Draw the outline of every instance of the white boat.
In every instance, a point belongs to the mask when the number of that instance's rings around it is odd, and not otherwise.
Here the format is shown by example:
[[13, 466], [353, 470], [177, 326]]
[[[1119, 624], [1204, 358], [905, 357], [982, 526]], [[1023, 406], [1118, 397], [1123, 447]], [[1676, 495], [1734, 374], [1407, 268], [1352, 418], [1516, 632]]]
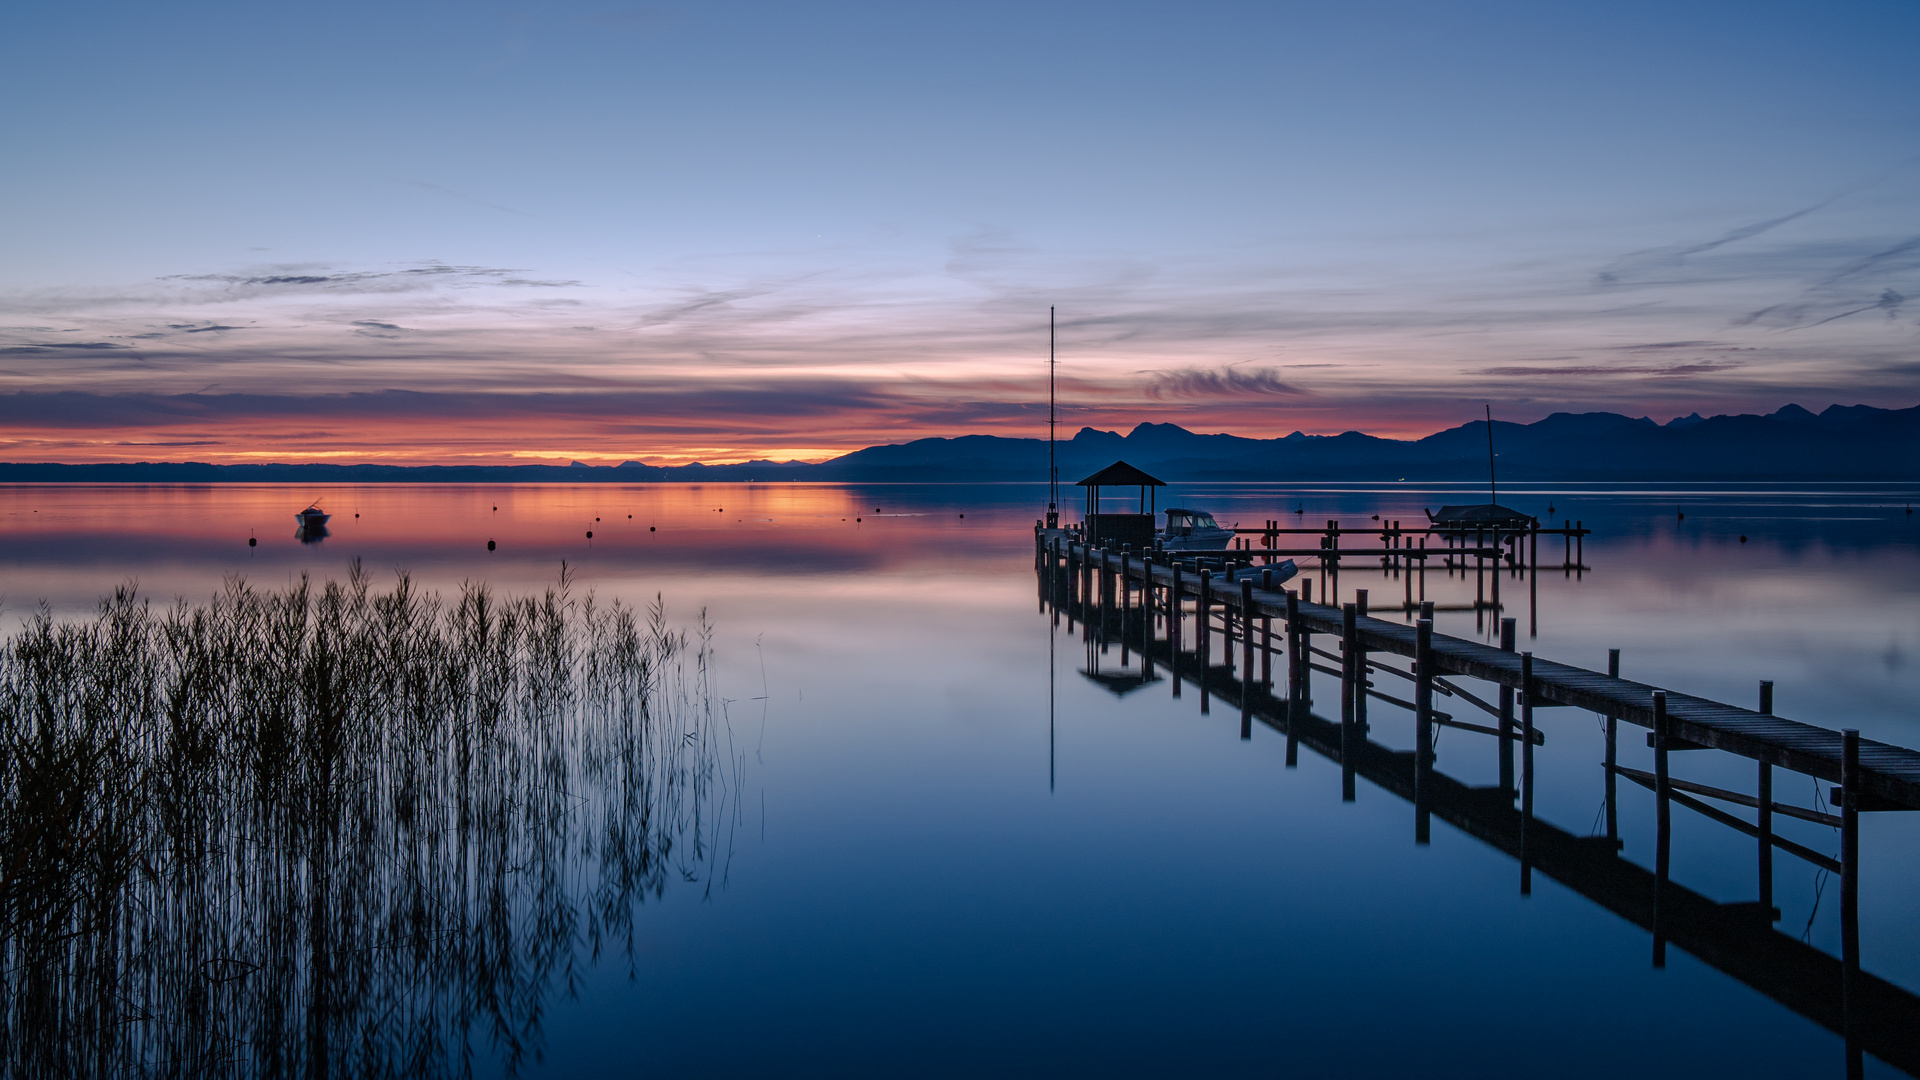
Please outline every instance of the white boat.
[[1166, 511], [1167, 525], [1158, 538], [1164, 550], [1179, 551], [1204, 551], [1225, 550], [1236, 535], [1231, 529], [1222, 528], [1210, 513], [1190, 509], [1170, 508]]
[[323, 511], [315, 504], [296, 514], [296, 519], [302, 528], [314, 528], [323, 527], [330, 520], [330, 515]]

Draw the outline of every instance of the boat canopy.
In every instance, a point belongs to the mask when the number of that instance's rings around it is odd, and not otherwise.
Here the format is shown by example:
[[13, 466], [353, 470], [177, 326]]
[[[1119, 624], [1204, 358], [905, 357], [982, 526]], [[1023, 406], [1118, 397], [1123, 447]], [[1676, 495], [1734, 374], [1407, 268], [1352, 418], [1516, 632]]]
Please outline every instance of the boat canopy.
[[1184, 508], [1170, 508], [1166, 511], [1167, 517], [1167, 530], [1169, 534], [1184, 535], [1193, 528], [1218, 529], [1218, 524], [1212, 513]]
[[1532, 516], [1498, 504], [1488, 504], [1443, 506], [1439, 512], [1427, 511], [1428, 520], [1435, 525], [1465, 528], [1525, 528], [1530, 526], [1534, 520]]

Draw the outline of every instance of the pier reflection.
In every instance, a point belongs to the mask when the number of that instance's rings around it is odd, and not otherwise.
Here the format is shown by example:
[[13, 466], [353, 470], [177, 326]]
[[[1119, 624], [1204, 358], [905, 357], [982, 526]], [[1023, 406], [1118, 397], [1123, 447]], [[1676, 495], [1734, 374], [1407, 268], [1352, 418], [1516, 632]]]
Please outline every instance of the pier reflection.
[[[1355, 626], [1367, 616], [1367, 589], [1342, 606], [1342, 634], [1325, 649], [1297, 615], [1301, 597], [1289, 593], [1285, 618], [1256, 614], [1251, 583], [1225, 579], [1226, 563], [1188, 556], [1170, 566], [1160, 554], [1158, 576], [1131, 553], [1091, 551], [1043, 536], [1036, 564], [1043, 606], [1081, 638], [1085, 674], [1107, 687], [1133, 689], [1169, 672], [1175, 699], [1183, 683], [1198, 691], [1200, 712], [1207, 713], [1215, 700], [1239, 712], [1242, 739], [1258, 724], [1286, 737], [1286, 765], [1295, 766], [1301, 746], [1341, 766], [1343, 800], [1352, 801], [1361, 780], [1407, 801], [1413, 809], [1415, 843], [1427, 843], [1434, 818], [1515, 859], [1522, 894], [1541, 874], [1649, 932], [1656, 968], [1676, 946], [1843, 1038], [1848, 1076], [1861, 1076], [1865, 1053], [1920, 1077], [1920, 997], [1863, 969], [1859, 953], [1857, 812], [1907, 809], [1861, 791], [1858, 734], [1846, 732], [1845, 776], [1833, 793], [1840, 815], [1772, 802], [1771, 766], [1762, 764], [1757, 798], [1669, 777], [1669, 753], [1708, 748], [1684, 741], [1670, 731], [1664, 691], [1653, 694], [1656, 774], [1617, 765], [1618, 720], [1606, 718], [1605, 835], [1583, 835], [1536, 816], [1534, 754], [1546, 741], [1534, 722], [1535, 709], [1559, 703], [1504, 685], [1478, 696], [1438, 664], [1419, 659], [1405, 671], [1370, 657]], [[1670, 868], [1672, 808], [1675, 804], [1758, 840], [1760, 901], [1720, 902], [1673, 879]], [[1772, 904], [1772, 859], [1777, 848], [1841, 877], [1842, 955], [1836, 956], [1776, 928], [1781, 913]], [[1433, 736], [1439, 726], [1497, 737], [1499, 783], [1480, 787], [1436, 768]], [[1651, 869], [1625, 858], [1615, 810], [1620, 777], [1650, 790], [1658, 809], [1654, 865]], [[1841, 828], [1842, 855], [1835, 859], [1777, 836], [1771, 825], [1776, 813]], [[1370, 737], [1368, 699], [1404, 709], [1415, 719], [1415, 750], [1398, 750]], [[1498, 717], [1498, 726], [1466, 722], [1433, 707], [1436, 689]], [[1316, 713], [1314, 674], [1339, 679], [1338, 717]], [[1432, 657], [1431, 606], [1416, 604], [1415, 658]], [[1751, 824], [1693, 796], [1755, 807], [1760, 821]], [[1375, 687], [1376, 675], [1396, 676], [1413, 684], [1403, 699]], [[1501, 650], [1514, 651], [1516, 619], [1499, 619]], [[1536, 688], [1532, 654], [1522, 654], [1520, 687]], [[1771, 683], [1762, 684], [1761, 715], [1771, 713]], [[1226, 592], [1247, 598], [1236, 607], [1221, 601]]]
[[572, 594], [565, 576], [542, 595], [503, 600], [476, 586], [445, 603], [400, 580], [376, 591], [356, 566], [348, 582], [259, 592], [236, 580], [208, 605], [156, 611], [123, 588], [92, 621], [55, 623], [45, 612], [0, 647], [0, 732], [8, 764], [0, 806], [0, 1040], [0, 1073], [10, 1076], [463, 1076], [491, 1057], [508, 1075], [539, 1055], [549, 1003], [574, 991], [585, 967], [609, 954], [636, 968], [634, 908], [670, 887], [712, 890], [727, 853], [741, 764], [725, 757], [723, 720], [708, 681], [708, 633], [672, 629], [658, 603], [645, 612]]

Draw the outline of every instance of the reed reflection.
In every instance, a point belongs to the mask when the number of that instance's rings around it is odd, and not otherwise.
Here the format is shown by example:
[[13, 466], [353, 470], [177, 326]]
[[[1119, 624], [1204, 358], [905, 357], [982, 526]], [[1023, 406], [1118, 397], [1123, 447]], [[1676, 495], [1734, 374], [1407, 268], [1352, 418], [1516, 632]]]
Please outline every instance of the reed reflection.
[[1, 1060], [8, 1075], [468, 1075], [477, 1056], [495, 1055], [509, 1074], [539, 1050], [548, 1000], [573, 988], [585, 963], [613, 953], [636, 972], [634, 907], [675, 880], [709, 891], [723, 875], [742, 764], [721, 752], [722, 716], [710, 682], [710, 629], [674, 630], [657, 598], [646, 612], [571, 594], [567, 572], [541, 595], [504, 599], [471, 584], [449, 602], [417, 591], [406, 576], [378, 592], [356, 563], [346, 581], [262, 591], [234, 578], [209, 603], [156, 609], [122, 587], [87, 621], [57, 622], [44, 610], [0, 649], [0, 844]]

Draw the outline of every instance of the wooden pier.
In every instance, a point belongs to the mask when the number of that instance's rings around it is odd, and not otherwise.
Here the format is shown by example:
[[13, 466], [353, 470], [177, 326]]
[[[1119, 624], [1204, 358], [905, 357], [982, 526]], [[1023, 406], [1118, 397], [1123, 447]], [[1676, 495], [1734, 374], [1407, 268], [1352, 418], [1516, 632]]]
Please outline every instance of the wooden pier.
[[[1141, 672], [1102, 679], [1157, 681], [1156, 664], [1169, 672], [1175, 698], [1184, 682], [1198, 688], [1204, 714], [1216, 696], [1240, 709], [1242, 738], [1255, 720], [1287, 734], [1289, 766], [1302, 742], [1342, 765], [1344, 799], [1352, 800], [1357, 777], [1403, 796], [1415, 805], [1415, 842], [1426, 843], [1433, 815], [1517, 857], [1525, 893], [1536, 868], [1652, 931], [1656, 967], [1670, 941], [1844, 1036], [1850, 1077], [1859, 1075], [1862, 1050], [1920, 1076], [1920, 998], [1860, 970], [1858, 933], [1859, 813], [1920, 809], [1920, 752], [1772, 715], [1771, 684], [1762, 684], [1759, 708], [1752, 710], [1621, 678], [1615, 660], [1606, 674], [1515, 651], [1514, 619], [1502, 619], [1500, 647], [1433, 633], [1431, 603], [1422, 603], [1415, 625], [1371, 617], [1364, 589], [1342, 606], [1311, 602], [1310, 579], [1296, 592], [1246, 578], [1224, 581], [1228, 567], [1279, 554], [1279, 529], [1265, 529], [1262, 547], [1212, 552], [1135, 552], [1096, 548], [1056, 534], [1035, 537], [1043, 605], [1083, 625], [1090, 646], [1118, 640], [1124, 665], [1137, 655]], [[1577, 838], [1533, 816], [1533, 754], [1545, 741], [1535, 722], [1535, 710], [1559, 705], [1590, 710], [1606, 718], [1606, 835]], [[1721, 905], [1674, 884], [1669, 877], [1671, 811], [1674, 804], [1752, 837], [1759, 855], [1760, 901]], [[1772, 858], [1776, 849], [1839, 874], [1842, 954], [1838, 959], [1773, 929]], [[1433, 769], [1433, 732], [1444, 725], [1497, 738], [1501, 781], [1493, 788], [1471, 788]], [[1618, 778], [1651, 789], [1657, 810], [1655, 867], [1652, 872], [1621, 859], [1615, 803]], [[1670, 754], [1708, 748], [1756, 761], [1756, 791], [1750, 795], [1671, 778]], [[1837, 814], [1773, 801], [1772, 770], [1784, 769], [1833, 782]], [[1397, 752], [1368, 740], [1370, 699], [1412, 713], [1416, 750]], [[1774, 834], [1775, 814], [1837, 826], [1841, 855], [1832, 858]], [[1656, 765], [1651, 774], [1617, 764], [1618, 724], [1647, 727]], [[1316, 671], [1340, 679], [1339, 721], [1313, 715], [1312, 676]], [[1403, 679], [1405, 698], [1375, 687], [1375, 674]], [[1701, 800], [1746, 807], [1758, 813], [1752, 823]], [[1473, 724], [1453, 714], [1463, 708], [1483, 710], [1493, 723]], [[1435, 552], [1482, 557], [1485, 550], [1457, 546]], [[1274, 656], [1280, 656], [1284, 688], [1275, 693]], [[1459, 682], [1464, 678], [1492, 685], [1478, 694]], [[1391, 657], [1412, 661], [1404, 670], [1384, 662]], [[1498, 543], [1496, 555], [1520, 546]]]

